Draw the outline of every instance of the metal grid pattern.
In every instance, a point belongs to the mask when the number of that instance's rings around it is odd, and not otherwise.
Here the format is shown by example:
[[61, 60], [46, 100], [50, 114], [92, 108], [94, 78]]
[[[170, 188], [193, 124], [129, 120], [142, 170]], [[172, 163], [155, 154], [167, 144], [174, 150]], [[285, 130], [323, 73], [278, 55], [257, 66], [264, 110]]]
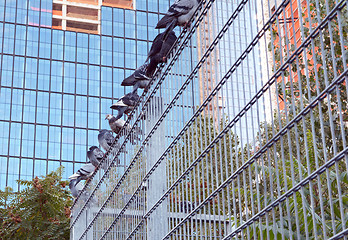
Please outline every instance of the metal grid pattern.
[[52, 29], [52, 0], [1, 0], [0, 6], [0, 131], [4, 134], [0, 134], [0, 190], [9, 185], [16, 191], [21, 188], [15, 180], [22, 179], [30, 180], [36, 176], [44, 175], [61, 165], [65, 166], [64, 180], [86, 162], [86, 153], [89, 146], [98, 145], [97, 137], [99, 129], [108, 127], [108, 123], [104, 119], [106, 114], [110, 113], [109, 106], [127, 91], [120, 84], [122, 79], [135, 69], [146, 56], [152, 40], [159, 31], [148, 27], [149, 24], [158, 20], [159, 14], [166, 11], [170, 1], [152, 2], [137, 5], [137, 11], [106, 7], [101, 8], [101, 35], [79, 33]]
[[[209, 0], [201, 3], [190, 29], [182, 31], [168, 62], [159, 68], [148, 92], [144, 93], [127, 122], [134, 128], [115, 140], [122, 146], [108, 151], [104, 160], [110, 166], [106, 171], [98, 170], [72, 207], [71, 239], [347, 239], [348, 194], [347, 101], [348, 2], [343, 0], [243, 1]], [[137, 144], [129, 143], [136, 127], [141, 127], [143, 134]]]

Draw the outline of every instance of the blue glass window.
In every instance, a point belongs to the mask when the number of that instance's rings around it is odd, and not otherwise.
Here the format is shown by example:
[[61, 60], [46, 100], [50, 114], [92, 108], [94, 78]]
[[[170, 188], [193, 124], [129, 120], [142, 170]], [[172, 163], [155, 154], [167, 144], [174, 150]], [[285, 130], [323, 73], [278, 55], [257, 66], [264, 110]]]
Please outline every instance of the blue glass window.
[[77, 49], [77, 61], [83, 63], [88, 63], [88, 36], [87, 34], [79, 33], [77, 35], [77, 40], [78, 44]]
[[63, 125], [66, 126], [74, 126], [74, 101], [75, 103], [73, 95], [63, 95]]
[[125, 67], [130, 68], [134, 68], [135, 70], [136, 66], [135, 64], [136, 62], [136, 41], [127, 39], [125, 41]]
[[95, 66], [89, 66], [89, 95], [92, 95], [99, 96], [100, 92], [99, 93], [100, 87], [99, 88], [100, 81], [100, 68]]
[[25, 90], [24, 93], [24, 106], [23, 117], [23, 121], [28, 122], [35, 122], [35, 114], [34, 114], [36, 111], [36, 92], [34, 91]]
[[36, 126], [36, 130], [35, 149], [35, 157], [39, 158], [43, 158], [46, 159], [47, 157], [47, 152], [48, 134], [48, 128], [47, 126], [38, 125]]
[[125, 37], [134, 38], [135, 38], [135, 26], [136, 28], [135, 19], [135, 11], [131, 10], [125, 10]]
[[101, 48], [102, 46], [101, 63], [103, 65], [112, 66], [112, 39], [111, 37], [107, 37], [103, 36], [102, 39], [102, 43]]
[[4, 34], [3, 32], [4, 38], [4, 47], [3, 49], [4, 53], [12, 54], [14, 49], [14, 43], [15, 29], [15, 25], [13, 24], [5, 24], [4, 29]]
[[16, 27], [16, 32], [15, 49], [15, 54], [20, 55], [25, 55], [25, 46], [26, 42], [27, 30], [26, 26], [18, 25]]
[[[3, 157], [0, 157], [0, 188], [3, 189], [5, 188], [6, 184], [7, 165], [7, 158]], [[1, 6], [0, 4], [0, 8], [1, 10]]]
[[38, 52], [39, 28], [35, 27], [28, 27], [27, 38], [27, 54], [28, 56], [37, 57], [38, 53]]
[[124, 37], [124, 17], [124, 11], [123, 9], [115, 8], [113, 10], [113, 35], [115, 36]]
[[63, 79], [63, 64], [62, 62], [52, 61], [51, 64], [52, 64], [51, 73], [51, 78], [50, 76], [51, 84], [51, 91], [61, 92], [62, 91]]
[[19, 179], [19, 158], [9, 158], [8, 165], [8, 173], [7, 177], [8, 177], [7, 181], [7, 185], [12, 187], [15, 191], [18, 189], [18, 183], [15, 181]]
[[[75, 131], [75, 152], [74, 150], [75, 156], [75, 161], [86, 161], [87, 143], [87, 130], [77, 129]], [[98, 142], [96, 137], [96, 141], [94, 142]]]
[[50, 120], [50, 124], [59, 125], [61, 124], [62, 108], [62, 96], [61, 94], [51, 93], [50, 96], [50, 106], [49, 104], [50, 112], [49, 118]]
[[22, 119], [23, 98], [23, 90], [15, 89], [13, 89], [12, 94], [12, 103], [11, 120], [14, 121], [21, 121]]
[[88, 76], [87, 65], [81, 64], [77, 64], [76, 67], [76, 93], [78, 94], [82, 94], [86, 95], [87, 93], [87, 85], [88, 87], [87, 80]]
[[76, 33], [74, 32], [65, 32], [65, 50], [64, 52], [65, 56], [65, 60], [71, 61], [75, 61], [76, 49]]
[[74, 129], [70, 128], [63, 128], [62, 131], [62, 160], [67, 160], [71, 161], [73, 160], [74, 150]]
[[[34, 176], [33, 175], [33, 160], [31, 159], [22, 158], [21, 161], [21, 165], [20, 178], [26, 180], [32, 180]], [[25, 187], [23, 186], [22, 186], [20, 187]]]
[[26, 0], [17, 0], [17, 17], [16, 19], [17, 23], [26, 24], [27, 18], [27, 11], [28, 1]]
[[94, 35], [89, 35], [89, 63], [96, 64], [100, 65], [100, 36]]
[[34, 134], [35, 126], [32, 124], [23, 124], [23, 128], [22, 143], [22, 156], [31, 158], [34, 157]]
[[39, 63], [38, 81], [38, 89], [41, 90], [49, 90], [50, 78], [50, 61], [48, 60], [41, 60], [40, 58]]
[[48, 154], [48, 158], [53, 159], [60, 159], [60, 155], [61, 135], [61, 129], [60, 127], [56, 127], [50, 126], [49, 129], [49, 142], [48, 140], [49, 145]]
[[148, 30], [147, 23], [147, 14], [144, 12], [137, 12], [137, 26], [136, 24], [137, 30], [137, 37], [138, 39], [142, 39], [147, 40], [147, 28]]
[[11, 89], [9, 88], [3, 88], [1, 89], [0, 106], [0, 119], [3, 120], [9, 120], [10, 118], [10, 111], [11, 93]]
[[37, 95], [37, 105], [36, 109], [37, 113], [37, 123], [48, 124], [48, 117], [49, 99], [49, 93], [45, 92], [38, 92]]
[[64, 82], [63, 89], [64, 93], [75, 93], [75, 64], [73, 63], [66, 63], [68, 62], [64, 63]]
[[12, 122], [10, 126], [10, 144], [9, 142], [10, 148], [9, 155], [16, 156], [20, 156], [21, 137], [21, 124]]
[[[112, 76], [112, 68], [101, 67], [101, 96], [106, 97], [112, 97]], [[120, 80], [121, 80], [120, 78], [117, 82], [121, 83]]]
[[0, 131], [4, 134], [0, 134], [0, 150], [2, 155], [6, 155], [8, 154], [8, 150], [9, 144], [8, 146], [9, 129], [9, 123], [7, 122], [0, 121]]
[[102, 7], [101, 12], [101, 24], [102, 34], [105, 35], [112, 35], [112, 8], [108, 7]]
[[12, 82], [13, 72], [13, 56], [3, 55], [3, 60], [1, 76], [1, 85], [4, 86], [11, 86]]
[[6, 1], [6, 6], [5, 17], [5, 21], [10, 22], [15, 22], [16, 10], [16, 1]]
[[39, 176], [46, 175], [47, 173], [47, 161], [39, 160], [36, 159], [34, 162], [34, 176]]
[[63, 58], [63, 40], [64, 32], [62, 31], [56, 30], [52, 30], [52, 59], [62, 60]]
[[88, 119], [87, 112], [87, 97], [81, 96], [76, 96], [76, 110], [75, 115], [76, 123], [76, 127], [86, 128], [87, 126], [87, 117]]
[[28, 88], [32, 89], [36, 89], [37, 85], [37, 59], [30, 58], [26, 58], [26, 65], [25, 70], [26, 68], [25, 75], [25, 87]]
[[41, 28], [40, 31], [40, 43], [39, 56], [43, 58], [47, 58], [49, 59], [51, 55], [51, 29]]
[[124, 66], [124, 39], [118, 38], [114, 38], [113, 41], [113, 64], [114, 66], [123, 68]]
[[88, 100], [88, 128], [100, 129], [99, 128], [99, 124], [100, 106], [100, 102], [99, 98], [89, 97]]

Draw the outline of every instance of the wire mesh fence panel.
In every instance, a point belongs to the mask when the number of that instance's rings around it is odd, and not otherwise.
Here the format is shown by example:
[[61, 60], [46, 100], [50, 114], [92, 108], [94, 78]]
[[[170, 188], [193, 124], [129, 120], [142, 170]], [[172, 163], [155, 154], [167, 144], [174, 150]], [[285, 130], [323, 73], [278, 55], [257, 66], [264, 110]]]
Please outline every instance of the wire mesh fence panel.
[[158, 68], [148, 89], [142, 96], [127, 121], [128, 128], [124, 127], [102, 162], [108, 166], [105, 172], [102, 168], [96, 173], [75, 202], [72, 209], [71, 234], [72, 239], [338, 239], [347, 239], [348, 231], [348, 153], [346, 133], [348, 129], [347, 94], [348, 66], [348, 2], [343, 0], [295, 0], [289, 1], [265, 0], [261, 1], [253, 0], [209, 0], [201, 2], [190, 26], [182, 31], [167, 61]]

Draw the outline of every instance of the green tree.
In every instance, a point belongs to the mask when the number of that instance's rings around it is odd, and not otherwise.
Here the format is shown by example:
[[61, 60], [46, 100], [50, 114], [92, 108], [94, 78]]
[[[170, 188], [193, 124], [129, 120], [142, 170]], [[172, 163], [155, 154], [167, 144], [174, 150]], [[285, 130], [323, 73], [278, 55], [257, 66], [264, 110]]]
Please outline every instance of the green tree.
[[21, 185], [26, 187], [19, 192], [13, 192], [11, 188], [7, 187], [4, 191], [0, 191], [0, 239], [7, 239], [69, 239], [70, 207], [72, 203], [70, 192], [67, 187], [69, 181], [62, 181], [63, 165], [56, 170], [50, 173], [46, 176], [41, 178], [35, 177], [32, 181], [22, 180], [16, 180]]

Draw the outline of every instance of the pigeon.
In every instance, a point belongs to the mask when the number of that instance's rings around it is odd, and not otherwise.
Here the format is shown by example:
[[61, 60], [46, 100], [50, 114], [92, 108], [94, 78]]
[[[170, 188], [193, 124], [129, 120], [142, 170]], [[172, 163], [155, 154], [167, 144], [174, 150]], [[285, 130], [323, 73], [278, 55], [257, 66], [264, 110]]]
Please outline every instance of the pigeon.
[[133, 86], [133, 93], [137, 93], [136, 92], [138, 88], [145, 89], [148, 85], [152, 77], [153, 72], [151, 70], [149, 73], [150, 75], [146, 75], [148, 68], [149, 63], [145, 63], [137, 69], [136, 69], [134, 73], [122, 81], [121, 86]]
[[[93, 165], [93, 166], [98, 167], [98, 166], [100, 162], [103, 158], [104, 157], [104, 153], [96, 146], [93, 146], [89, 148], [89, 151], [87, 151], [87, 156], [90, 161]], [[104, 164], [103, 163], [102, 169], [104, 169], [106, 171], [107, 166]]]
[[[73, 180], [70, 180], [69, 186], [71, 193], [74, 198], [77, 198], [82, 191], [83, 187], [84, 187], [83, 184], [75, 182], [78, 180], [74, 179], [71, 179]], [[80, 195], [79, 199], [85, 201], [89, 198], [90, 194], [90, 193], [86, 191]], [[94, 204], [96, 201], [94, 195], [88, 204]]]
[[200, 2], [200, 0], [176, 0], [170, 7], [166, 14], [163, 17], [157, 24], [155, 28], [158, 29], [162, 28], [166, 28], [164, 37], [163, 39], [165, 40], [170, 32], [177, 26], [180, 26], [189, 27], [189, 22], [191, 18], [196, 10]]
[[126, 122], [122, 119], [115, 119], [117, 118], [110, 114], [107, 114], [105, 119], [109, 121], [109, 125], [111, 129], [114, 133], [119, 134], [120, 130], [121, 130], [125, 123]]
[[147, 62], [150, 58], [150, 62], [147, 68], [146, 75], [151, 76], [153, 75], [156, 68], [159, 63], [163, 63], [166, 62], [168, 54], [175, 42], [176, 42], [177, 38], [174, 31], [171, 31], [168, 35], [168, 37], [164, 40], [163, 38], [165, 33], [160, 33], [162, 34], [157, 35], [153, 42], [152, 46], [148, 55]]
[[74, 198], [77, 198], [81, 191], [82, 191], [83, 187], [81, 184], [77, 184], [77, 180], [75, 179], [71, 179], [73, 180], [70, 180], [69, 186], [71, 193]]
[[103, 129], [99, 131], [98, 138], [99, 143], [102, 148], [106, 151], [108, 151], [110, 147], [113, 143], [114, 142], [114, 138], [111, 131], [104, 129]]
[[[131, 129], [130, 125], [127, 124], [125, 128], [125, 131], [120, 132], [126, 123], [127, 122], [122, 119], [115, 119], [117, 118], [110, 114], [107, 114], [105, 120], [106, 118], [109, 122], [110, 127], [114, 133], [115, 132], [116, 134], [120, 134], [120, 137], [128, 133]], [[135, 136], [141, 135], [142, 133], [141, 129], [136, 126], [135, 128], [134, 126], [134, 131], [135, 135], [134, 137], [132, 133], [131, 140], [134, 145], [135, 144], [134, 140], [139, 140], [139, 138]]]
[[131, 92], [120, 98], [118, 102], [115, 103], [109, 108], [113, 109], [118, 110], [118, 115], [116, 116], [116, 120], [120, 119], [123, 115], [124, 112], [128, 117], [128, 114], [131, 112], [138, 101], [139, 99], [139, 95], [135, 92]]
[[96, 168], [95, 167], [92, 163], [88, 163], [84, 165], [78, 170], [78, 171], [69, 177], [69, 179], [76, 180], [76, 184], [75, 185], [79, 183], [81, 180], [85, 180], [89, 179], [92, 175]]

